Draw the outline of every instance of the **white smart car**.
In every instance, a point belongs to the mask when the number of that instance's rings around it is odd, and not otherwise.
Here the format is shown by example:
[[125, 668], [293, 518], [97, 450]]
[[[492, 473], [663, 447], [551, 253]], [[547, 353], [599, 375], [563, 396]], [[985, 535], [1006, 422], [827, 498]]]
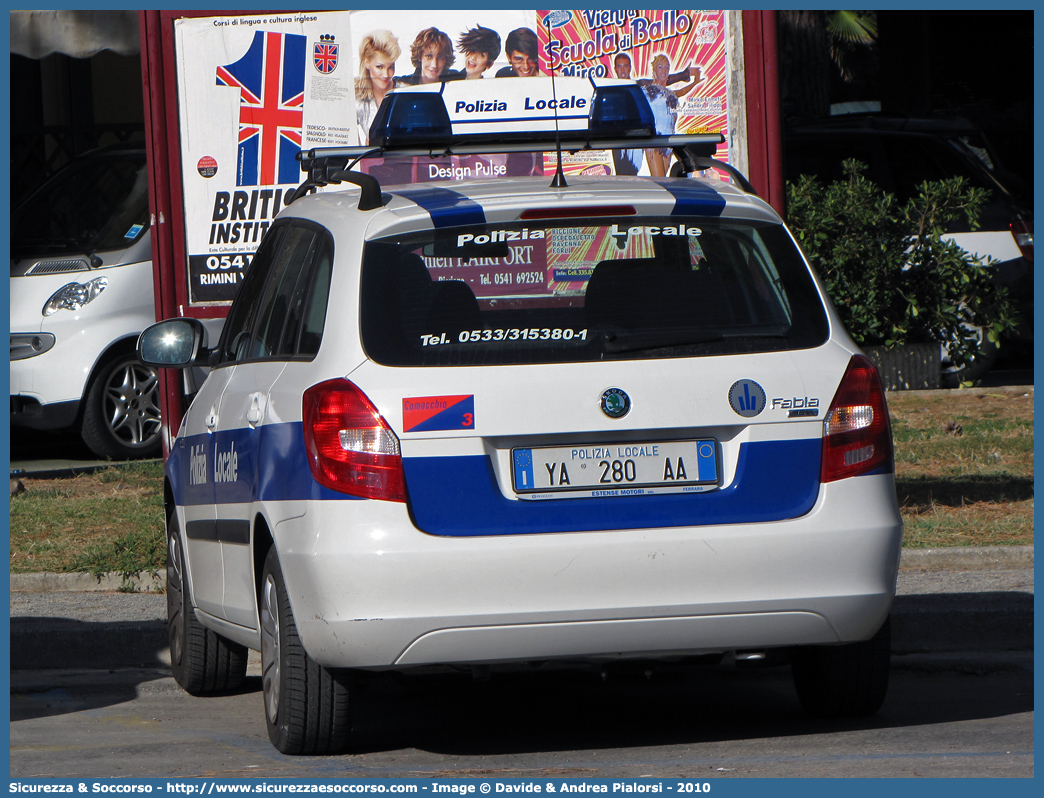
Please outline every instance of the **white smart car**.
[[12, 255], [10, 289], [10, 385], [12, 426], [37, 430], [75, 429], [98, 457], [116, 459], [159, 456], [162, 444], [158, 377], [154, 369], [139, 362], [134, 349], [140, 332], [155, 320], [146, 156], [142, 149], [108, 148], [81, 156], [13, 210], [11, 223]]
[[[243, 679], [246, 647], [260, 650], [270, 740], [287, 753], [333, 751], [352, 743], [353, 675], [360, 670], [679, 657], [717, 653], [750, 660], [777, 653], [790, 657], [800, 701], [814, 714], [872, 714], [884, 699], [889, 667], [889, 616], [902, 544], [888, 412], [876, 371], [843, 331], [819, 282], [776, 213], [758, 197], [723, 181], [631, 177], [477, 179], [392, 187], [345, 168], [360, 151], [309, 152], [310, 185], [344, 181], [360, 186], [299, 197], [284, 210], [262, 243], [212, 350], [198, 321], [165, 321], [143, 333], [138, 352], [153, 366], [212, 365], [178, 432], [167, 466], [169, 636], [175, 677], [192, 694], [228, 690]], [[390, 94], [370, 133], [379, 155], [479, 151], [496, 127], [467, 92], [483, 91], [462, 81]], [[556, 80], [562, 148], [671, 145], [682, 158], [693, 137], [653, 138], [648, 107], [633, 85]], [[551, 80], [500, 81], [488, 115], [527, 119], [528, 140], [502, 147], [555, 149], [547, 133]]]

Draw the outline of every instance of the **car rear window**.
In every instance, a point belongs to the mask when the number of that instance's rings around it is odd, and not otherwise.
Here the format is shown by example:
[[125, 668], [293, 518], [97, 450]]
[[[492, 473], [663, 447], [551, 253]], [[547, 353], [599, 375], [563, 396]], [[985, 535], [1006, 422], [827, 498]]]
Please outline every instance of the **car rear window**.
[[471, 365], [577, 362], [612, 359], [685, 357], [811, 348], [824, 342], [829, 332], [825, 312], [810, 274], [787, 232], [778, 224], [706, 218], [625, 216], [587, 221], [557, 220], [437, 229], [366, 242], [362, 267], [361, 317], [364, 348], [373, 360], [388, 366]]

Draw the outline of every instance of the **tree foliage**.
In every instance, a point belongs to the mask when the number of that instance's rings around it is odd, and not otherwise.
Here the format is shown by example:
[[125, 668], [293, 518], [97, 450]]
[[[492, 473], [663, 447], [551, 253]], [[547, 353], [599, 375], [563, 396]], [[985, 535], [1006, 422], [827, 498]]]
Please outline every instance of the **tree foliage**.
[[854, 160], [844, 162], [846, 178], [826, 186], [808, 174], [787, 185], [788, 224], [823, 281], [849, 333], [858, 344], [892, 346], [935, 341], [945, 344], [954, 363], [961, 367], [976, 357], [983, 336], [996, 344], [1002, 334], [1015, 328], [1017, 320], [1005, 290], [992, 283], [988, 271], [994, 260], [983, 261], [942, 236], [953, 223], [964, 219], [974, 230], [989, 192], [968, 186], [962, 177], [920, 184], [916, 195], [903, 205], [864, 176], [866, 166]]
[[796, 9], [777, 11], [781, 93], [785, 104], [791, 113], [801, 118], [821, 118], [829, 115], [831, 103], [846, 99], [867, 99], [867, 97], [850, 97], [848, 91], [839, 91], [838, 84], [848, 85], [873, 79], [877, 72], [877, 15], [875, 11], [832, 10], [807, 10]]

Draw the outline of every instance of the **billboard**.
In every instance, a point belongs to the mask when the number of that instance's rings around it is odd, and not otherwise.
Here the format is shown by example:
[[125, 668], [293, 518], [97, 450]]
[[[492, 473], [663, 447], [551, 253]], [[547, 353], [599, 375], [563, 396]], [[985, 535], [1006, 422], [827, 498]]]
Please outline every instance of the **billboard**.
[[[176, 68], [189, 306], [222, 305], [230, 302], [263, 236], [303, 176], [295, 156], [303, 148], [368, 144], [369, 126], [388, 91], [401, 86], [445, 81], [550, 76], [600, 77], [636, 80], [648, 97], [661, 133], [727, 133], [726, 19], [723, 11], [679, 11], [589, 10], [389, 11], [258, 13], [175, 19]], [[554, 173], [554, 155], [521, 153], [444, 158], [368, 160], [361, 166], [386, 184]], [[669, 174], [672, 157], [670, 150], [639, 149], [563, 155], [566, 174]], [[717, 157], [728, 159], [723, 144]]]
[[350, 15], [344, 11], [178, 19], [175, 23], [175, 38], [189, 298], [192, 305], [230, 302], [261, 239], [284, 203], [284, 198], [303, 181], [296, 155], [304, 147], [353, 144], [352, 69], [346, 51], [350, 38]]

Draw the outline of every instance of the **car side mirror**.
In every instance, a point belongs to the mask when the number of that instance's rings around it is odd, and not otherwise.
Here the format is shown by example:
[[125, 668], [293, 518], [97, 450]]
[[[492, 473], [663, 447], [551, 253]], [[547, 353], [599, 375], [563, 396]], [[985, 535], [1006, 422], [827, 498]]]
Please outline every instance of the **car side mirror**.
[[162, 321], [146, 328], [139, 337], [137, 345], [137, 354], [142, 362], [153, 367], [168, 368], [183, 368], [208, 365], [210, 353], [206, 346], [207, 342], [206, 328], [199, 320], [192, 318], [179, 318]]

